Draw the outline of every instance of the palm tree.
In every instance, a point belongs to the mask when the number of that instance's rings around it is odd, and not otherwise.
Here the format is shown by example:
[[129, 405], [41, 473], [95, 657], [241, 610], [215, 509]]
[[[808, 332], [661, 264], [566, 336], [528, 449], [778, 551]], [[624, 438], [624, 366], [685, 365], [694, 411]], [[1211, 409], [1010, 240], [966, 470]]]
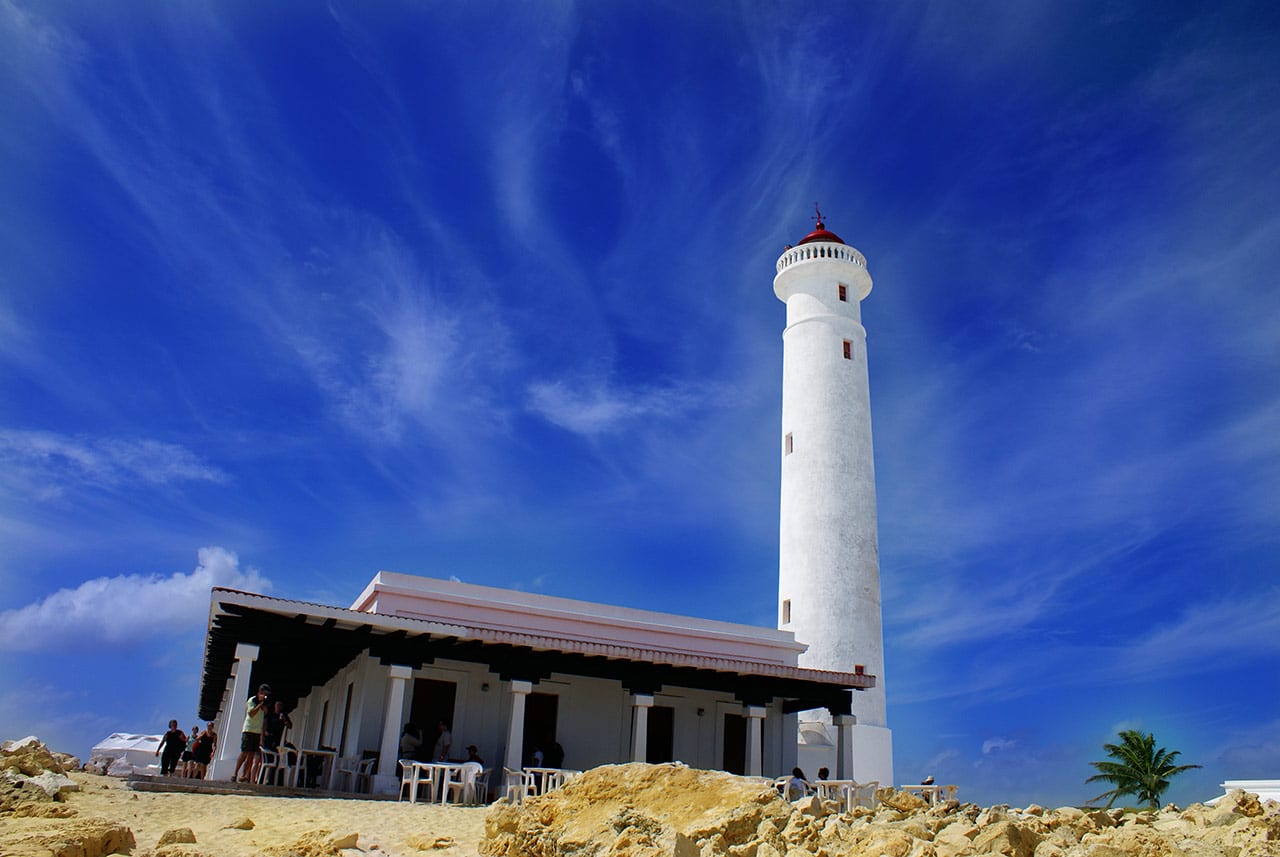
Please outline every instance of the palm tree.
[[1119, 733], [1120, 744], [1104, 744], [1104, 749], [1113, 760], [1090, 762], [1100, 773], [1088, 778], [1085, 782], [1102, 781], [1114, 784], [1114, 788], [1090, 800], [1090, 803], [1109, 797], [1107, 807], [1111, 807], [1119, 796], [1129, 794], [1155, 808], [1160, 807], [1160, 795], [1168, 788], [1171, 777], [1186, 770], [1202, 767], [1198, 765], [1174, 765], [1180, 752], [1157, 748], [1152, 733], [1144, 734], [1135, 730], [1126, 730]]

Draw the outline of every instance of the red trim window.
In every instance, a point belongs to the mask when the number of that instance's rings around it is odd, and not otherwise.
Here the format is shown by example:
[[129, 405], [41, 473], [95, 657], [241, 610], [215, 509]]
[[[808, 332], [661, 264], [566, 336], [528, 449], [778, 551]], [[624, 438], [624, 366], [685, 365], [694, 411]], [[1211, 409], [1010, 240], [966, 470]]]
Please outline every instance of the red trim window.
[[852, 344], [850, 340], [843, 340], [843, 358], [847, 360], [852, 360]]
[[847, 290], [847, 286], [844, 284], [838, 284], [838, 295], [839, 301], [844, 302], [848, 302]]

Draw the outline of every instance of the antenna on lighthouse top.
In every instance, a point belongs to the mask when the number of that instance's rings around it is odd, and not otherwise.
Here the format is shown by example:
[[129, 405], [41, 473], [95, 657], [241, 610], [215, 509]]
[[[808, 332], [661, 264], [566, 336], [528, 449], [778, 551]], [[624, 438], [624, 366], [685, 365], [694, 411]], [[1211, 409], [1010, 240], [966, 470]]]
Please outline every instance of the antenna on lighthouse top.
[[816, 229], [821, 230], [825, 228], [823, 221], [823, 217], [820, 211], [819, 204], [815, 201], [815, 216], [810, 219], [815, 220]]

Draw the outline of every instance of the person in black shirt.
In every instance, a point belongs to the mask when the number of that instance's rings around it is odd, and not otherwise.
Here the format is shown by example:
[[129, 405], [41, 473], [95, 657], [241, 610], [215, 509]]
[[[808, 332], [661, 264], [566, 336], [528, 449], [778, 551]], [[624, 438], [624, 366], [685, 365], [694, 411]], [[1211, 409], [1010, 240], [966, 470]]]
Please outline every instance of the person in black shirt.
[[264, 728], [262, 742], [262, 749], [272, 752], [278, 752], [285, 730], [293, 727], [290, 717], [284, 710], [284, 701], [276, 701], [272, 709], [267, 712], [264, 722]]
[[156, 755], [161, 757], [161, 773], [163, 777], [173, 773], [182, 753], [186, 749], [187, 737], [178, 727], [178, 720], [170, 720], [168, 730], [164, 735], [156, 751]]

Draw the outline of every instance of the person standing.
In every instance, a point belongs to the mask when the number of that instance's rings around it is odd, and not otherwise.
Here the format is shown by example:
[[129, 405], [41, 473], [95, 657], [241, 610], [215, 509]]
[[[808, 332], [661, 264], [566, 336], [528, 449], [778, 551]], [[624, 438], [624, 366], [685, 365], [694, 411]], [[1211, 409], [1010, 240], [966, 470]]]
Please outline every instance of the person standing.
[[[261, 758], [259, 753], [265, 718], [271, 690], [269, 685], [261, 684], [255, 696], [248, 700], [245, 720], [242, 728], [241, 749], [233, 774], [233, 781], [253, 782], [256, 778], [260, 765]], [[242, 768], [245, 774], [241, 778]]]
[[156, 755], [161, 757], [161, 776], [167, 776], [173, 773], [182, 753], [186, 748], [187, 737], [178, 727], [177, 719], [169, 721], [168, 728], [156, 750]]
[[432, 761], [448, 761], [448, 755], [451, 748], [452, 738], [449, 726], [444, 720], [440, 720], [437, 725], [438, 737], [433, 749], [432, 756]]
[[185, 778], [189, 778], [195, 776], [194, 747], [200, 739], [200, 730], [198, 725], [194, 725], [189, 735], [187, 745], [181, 755], [181, 760], [182, 764], [181, 775]]
[[424, 761], [431, 761], [418, 758], [421, 752], [422, 740], [417, 726], [411, 723], [405, 723], [399, 741], [399, 751], [401, 759]]
[[217, 741], [217, 735], [214, 727], [214, 723], [209, 721], [204, 732], [195, 743], [192, 751], [195, 768], [194, 777], [199, 778], [204, 778], [216, 747]]

